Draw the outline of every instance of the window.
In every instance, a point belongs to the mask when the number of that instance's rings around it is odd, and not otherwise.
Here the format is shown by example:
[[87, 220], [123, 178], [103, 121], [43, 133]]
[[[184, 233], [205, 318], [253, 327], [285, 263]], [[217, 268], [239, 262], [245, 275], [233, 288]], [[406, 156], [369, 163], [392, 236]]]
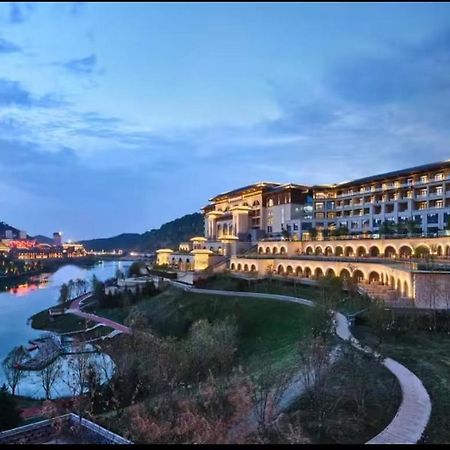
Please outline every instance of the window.
[[420, 176], [420, 180], [419, 178], [420, 183], [426, 183], [428, 178], [426, 175]]
[[293, 229], [294, 231], [298, 231], [299, 227], [298, 228], [298, 224], [294, 223], [293, 225]]
[[436, 200], [435, 205], [436, 208], [443, 208], [443, 200]]
[[437, 224], [438, 222], [438, 214], [428, 214], [427, 217], [427, 223], [430, 224]]
[[267, 226], [267, 232], [270, 233], [272, 232], [272, 226]]
[[443, 193], [443, 188], [442, 186], [438, 186], [436, 189], [436, 190], [435, 194], [438, 195], [442, 195]]
[[323, 210], [323, 205], [324, 205], [321, 201], [320, 203], [316, 203], [316, 210]]
[[439, 173], [435, 175], [435, 179], [436, 181], [440, 181], [443, 180], [443, 173]]
[[268, 201], [268, 207], [272, 207], [274, 203], [273, 204], [273, 200], [271, 197]]

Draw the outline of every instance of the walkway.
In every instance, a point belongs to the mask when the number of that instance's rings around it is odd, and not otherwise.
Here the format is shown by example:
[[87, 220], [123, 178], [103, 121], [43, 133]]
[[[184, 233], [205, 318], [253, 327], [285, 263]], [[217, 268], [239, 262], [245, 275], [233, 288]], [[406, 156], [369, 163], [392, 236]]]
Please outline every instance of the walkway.
[[92, 314], [81, 311], [81, 303], [92, 296], [92, 293], [88, 293], [83, 295], [72, 301], [70, 307], [64, 312], [66, 313], [73, 314], [87, 319], [109, 327], [120, 332], [127, 334], [133, 334], [130, 328], [122, 324], [120, 324], [109, 319]]
[[[431, 412], [431, 400], [421, 381], [417, 376], [404, 366], [391, 358], [385, 358], [381, 363], [395, 376], [400, 385], [402, 393], [402, 400], [399, 408], [395, 416], [388, 426], [376, 436], [366, 443], [370, 444], [416, 444], [420, 439], [428, 423]], [[169, 281], [172, 285], [193, 293], [199, 294], [264, 298], [301, 304], [312, 307], [316, 305], [312, 301], [295, 297], [283, 295], [248, 292], [215, 290], [194, 288], [174, 281]], [[354, 347], [362, 351], [379, 356], [368, 347], [364, 347], [352, 336], [347, 319], [344, 315], [338, 312], [334, 312], [336, 331], [337, 336], [344, 340], [349, 340]]]

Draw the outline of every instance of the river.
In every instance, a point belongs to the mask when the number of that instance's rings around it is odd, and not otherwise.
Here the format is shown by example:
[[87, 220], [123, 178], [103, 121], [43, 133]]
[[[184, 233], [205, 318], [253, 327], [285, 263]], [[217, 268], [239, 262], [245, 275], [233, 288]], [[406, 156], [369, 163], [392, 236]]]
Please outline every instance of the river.
[[[40, 311], [56, 304], [58, 299], [60, 286], [71, 279], [82, 278], [89, 279], [95, 274], [99, 280], [104, 280], [115, 276], [116, 270], [119, 269], [126, 272], [132, 261], [103, 261], [89, 268], [72, 265], [65, 265], [49, 276], [48, 283], [37, 285], [31, 282], [26, 283], [22, 281], [20, 285], [16, 282], [3, 287], [4, 291], [0, 293], [0, 363], [14, 346], [27, 345], [29, 340], [37, 337], [43, 332], [39, 330], [33, 330], [27, 322], [29, 317]], [[28, 372], [27, 376], [20, 384], [16, 394], [35, 397], [43, 397], [44, 391], [40, 386], [36, 373]], [[69, 395], [68, 387], [58, 383], [55, 387], [55, 396], [62, 396]], [[0, 385], [5, 382], [3, 371], [0, 367]]]

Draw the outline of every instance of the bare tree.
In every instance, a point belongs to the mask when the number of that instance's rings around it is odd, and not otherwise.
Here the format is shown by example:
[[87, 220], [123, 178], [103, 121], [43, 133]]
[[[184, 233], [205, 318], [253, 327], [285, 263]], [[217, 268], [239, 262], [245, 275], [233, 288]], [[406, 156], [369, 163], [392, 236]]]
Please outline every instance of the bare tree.
[[46, 399], [49, 400], [51, 399], [51, 393], [53, 386], [57, 380], [61, 377], [62, 373], [62, 366], [60, 361], [57, 358], [56, 360], [42, 369], [39, 373], [40, 380], [46, 396]]
[[25, 373], [21, 368], [21, 364], [23, 363], [26, 356], [26, 353], [23, 346], [19, 346], [12, 349], [4, 359], [2, 364], [4, 373], [8, 384], [11, 389], [13, 395], [15, 395], [15, 392], [21, 380], [25, 377]]

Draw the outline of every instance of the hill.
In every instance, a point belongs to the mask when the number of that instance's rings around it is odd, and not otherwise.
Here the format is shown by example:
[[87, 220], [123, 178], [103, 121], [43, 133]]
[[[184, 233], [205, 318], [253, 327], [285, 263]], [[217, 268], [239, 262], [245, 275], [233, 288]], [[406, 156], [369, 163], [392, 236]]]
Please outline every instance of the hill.
[[131, 251], [152, 252], [161, 247], [171, 247], [176, 248], [180, 242], [186, 241], [190, 238], [196, 235], [204, 235], [204, 226], [203, 215], [199, 213], [192, 213], [164, 224], [158, 229], [153, 229], [142, 234], [134, 233], [124, 233], [113, 237], [80, 241], [88, 250], [100, 251], [101, 250], [110, 251], [116, 249], [121, 249]]
[[43, 235], [38, 235], [30, 237], [30, 238], [37, 241], [38, 243], [43, 244], [53, 244], [53, 239]]

